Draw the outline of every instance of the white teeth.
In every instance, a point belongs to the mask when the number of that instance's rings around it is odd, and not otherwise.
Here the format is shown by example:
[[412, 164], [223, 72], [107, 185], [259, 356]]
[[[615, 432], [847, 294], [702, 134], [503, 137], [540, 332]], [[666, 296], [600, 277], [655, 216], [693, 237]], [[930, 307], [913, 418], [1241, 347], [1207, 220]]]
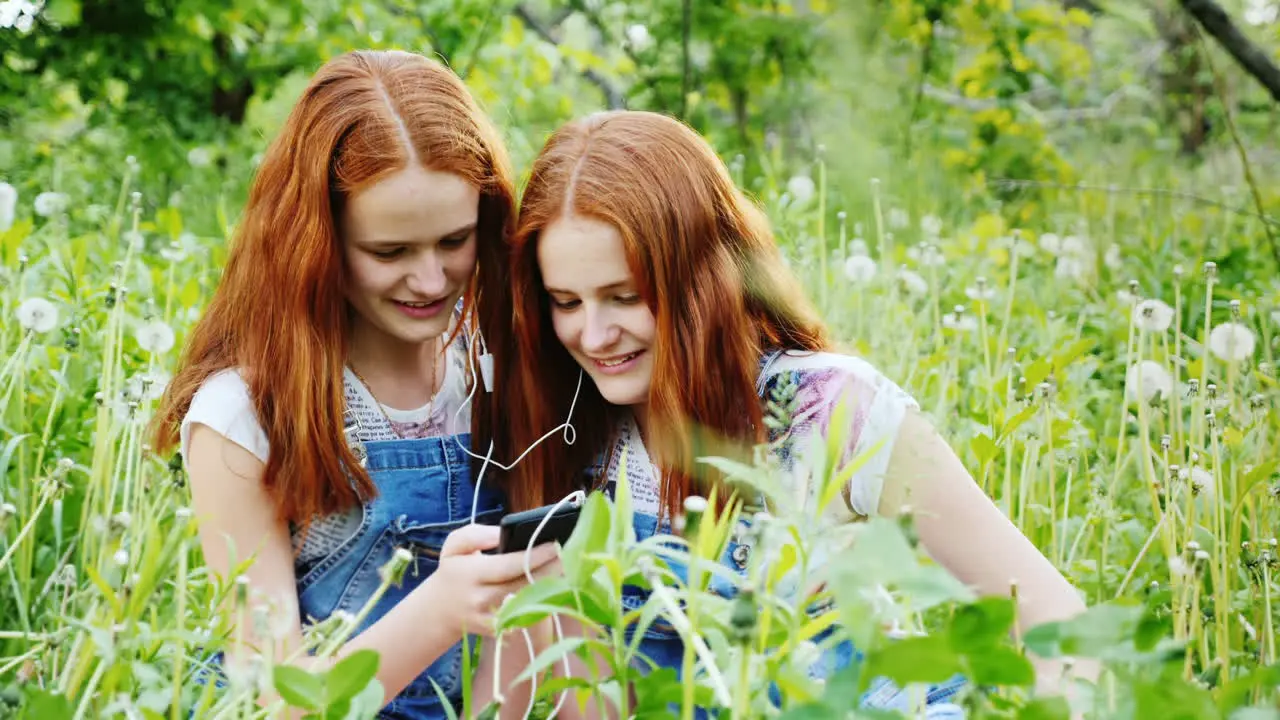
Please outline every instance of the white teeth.
[[598, 360], [597, 362], [601, 365], [607, 367], [614, 367], [625, 363], [637, 356], [640, 352], [636, 352], [614, 361], [608, 361]]

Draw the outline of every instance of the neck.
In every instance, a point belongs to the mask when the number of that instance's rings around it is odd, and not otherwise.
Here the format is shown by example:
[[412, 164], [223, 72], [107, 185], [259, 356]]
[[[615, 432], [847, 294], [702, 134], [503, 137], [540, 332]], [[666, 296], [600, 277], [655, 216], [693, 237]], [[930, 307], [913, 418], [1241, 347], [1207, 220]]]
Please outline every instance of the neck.
[[357, 319], [353, 324], [350, 336], [347, 363], [368, 385], [375, 398], [387, 405], [394, 398], [394, 408], [409, 409], [423, 405], [435, 394], [440, 378], [438, 349], [442, 338], [438, 336], [425, 342], [403, 342], [380, 331]]
[[630, 410], [640, 432], [642, 439], [647, 439], [649, 427], [649, 416], [647, 403], [641, 403], [630, 406]]

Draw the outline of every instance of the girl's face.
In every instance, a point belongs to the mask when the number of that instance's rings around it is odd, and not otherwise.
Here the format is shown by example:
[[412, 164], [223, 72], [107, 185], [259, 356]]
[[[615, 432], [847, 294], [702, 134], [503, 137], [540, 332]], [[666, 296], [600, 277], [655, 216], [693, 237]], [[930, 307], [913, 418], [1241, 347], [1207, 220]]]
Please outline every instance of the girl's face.
[[455, 305], [468, 286], [475, 269], [479, 190], [459, 176], [411, 165], [350, 197], [340, 222], [348, 274], [347, 298], [357, 312], [357, 322], [390, 340], [408, 344], [425, 342], [447, 332]]
[[592, 379], [606, 401], [616, 405], [641, 405], [647, 402], [653, 367], [653, 347], [655, 336], [655, 317], [640, 295], [628, 264], [622, 239], [616, 227], [590, 218], [565, 215], [541, 232], [537, 250], [539, 265], [545, 289], [550, 298], [552, 322], [558, 339]]

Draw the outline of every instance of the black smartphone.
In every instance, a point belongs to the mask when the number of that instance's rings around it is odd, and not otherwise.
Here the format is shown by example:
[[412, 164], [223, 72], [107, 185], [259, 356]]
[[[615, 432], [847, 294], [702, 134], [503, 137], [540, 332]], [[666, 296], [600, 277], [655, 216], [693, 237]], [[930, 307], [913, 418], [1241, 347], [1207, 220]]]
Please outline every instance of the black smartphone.
[[[505, 515], [500, 522], [500, 538], [497, 553], [522, 552], [528, 548], [530, 540], [541, 523], [542, 529], [538, 531], [535, 546], [554, 541], [563, 545], [567, 543], [572, 534], [581, 511], [580, 504], [561, 503], [557, 509], [555, 505], [549, 505], [521, 512]], [[554, 514], [543, 522], [554, 508]]]

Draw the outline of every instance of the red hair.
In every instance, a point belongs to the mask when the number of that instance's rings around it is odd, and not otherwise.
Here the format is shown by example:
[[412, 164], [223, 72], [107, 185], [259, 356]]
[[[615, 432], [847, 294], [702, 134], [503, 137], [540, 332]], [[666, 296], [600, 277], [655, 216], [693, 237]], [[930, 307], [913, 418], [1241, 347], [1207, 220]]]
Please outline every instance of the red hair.
[[[783, 263], [765, 215], [735, 187], [726, 168], [710, 146], [689, 127], [669, 117], [648, 112], [620, 111], [598, 114], [564, 126], [551, 137], [536, 160], [523, 197], [512, 249], [512, 286], [517, 350], [524, 361], [516, 370], [524, 411], [512, 419], [516, 453], [566, 417], [580, 369], [555, 336], [537, 259], [539, 233], [560, 218], [570, 214], [606, 222], [618, 228], [637, 287], [655, 316], [654, 369], [648, 400], [647, 442], [662, 473], [662, 505], [672, 517], [699, 481], [718, 482], [718, 476], [694, 465], [695, 456], [707, 453], [706, 441], [754, 444], [765, 439], [762, 411], [755, 389], [761, 355], [768, 348], [819, 350], [828, 346], [826, 329]], [[543, 443], [518, 466], [507, 490], [516, 508], [552, 502], [564, 495], [609, 441], [618, 409], [609, 405], [586, 378], [572, 422], [579, 436], [574, 444]]]
[[[177, 445], [180, 425], [198, 388], [210, 375], [230, 367], [243, 370], [253, 403], [270, 445], [263, 481], [282, 519], [305, 524], [314, 516], [339, 511], [370, 499], [377, 490], [346, 444], [342, 430], [343, 370], [348, 348], [349, 308], [344, 296], [345, 270], [337, 219], [345, 199], [416, 160], [427, 169], [458, 174], [479, 189], [476, 273], [464, 298], [464, 312], [488, 335], [493, 324], [510, 322], [510, 298], [503, 278], [514, 211], [514, 190], [505, 150], [496, 131], [458, 77], [440, 63], [419, 55], [393, 51], [358, 51], [331, 59], [313, 78], [267, 152], [255, 178], [219, 284], [201, 320], [193, 327], [180, 364], [159, 407], [154, 445], [163, 453]], [[489, 428], [492, 409], [481, 395], [473, 411], [473, 427]], [[499, 362], [506, 358], [500, 343], [489, 348]]]

